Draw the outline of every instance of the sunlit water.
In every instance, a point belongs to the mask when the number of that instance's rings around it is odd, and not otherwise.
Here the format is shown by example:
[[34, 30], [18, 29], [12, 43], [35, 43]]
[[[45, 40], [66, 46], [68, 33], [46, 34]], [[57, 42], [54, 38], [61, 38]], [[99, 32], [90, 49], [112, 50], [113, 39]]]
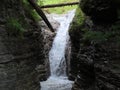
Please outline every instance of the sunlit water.
[[73, 11], [69, 11], [67, 14], [61, 15], [52, 15], [54, 19], [60, 23], [60, 27], [58, 29], [55, 39], [54, 39], [52, 47], [49, 53], [49, 57], [50, 65], [51, 76], [49, 77], [47, 81], [45, 81], [41, 82], [41, 90], [71, 90], [72, 84], [73, 82], [68, 80], [66, 74], [66, 66], [65, 55], [65, 51], [66, 45], [69, 39], [68, 31], [70, 23], [72, 20], [74, 16], [75, 10], [71, 10]]

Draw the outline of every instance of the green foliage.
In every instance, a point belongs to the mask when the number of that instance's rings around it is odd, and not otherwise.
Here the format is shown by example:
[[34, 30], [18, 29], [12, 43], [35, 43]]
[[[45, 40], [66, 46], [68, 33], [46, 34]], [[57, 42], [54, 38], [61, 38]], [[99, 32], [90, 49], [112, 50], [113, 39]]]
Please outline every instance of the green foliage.
[[112, 24], [111, 31], [102, 32], [98, 31], [96, 31], [84, 30], [85, 33], [83, 35], [83, 39], [84, 41], [88, 41], [96, 43], [101, 43], [106, 41], [110, 42], [108, 41], [113, 42], [117, 43], [115, 44], [120, 44], [120, 26], [118, 22], [117, 24], [113, 25]]
[[[49, 13], [55, 13], [60, 14], [65, 13], [70, 10], [75, 9], [78, 7], [74, 5], [73, 6], [69, 6], [59, 7], [51, 8], [43, 9]], [[43, 3], [43, 5], [58, 4], [61, 3], [73, 2], [78, 1], [80, 0], [44, 0]]]
[[119, 31], [120, 29], [120, 22], [116, 22], [113, 26], [112, 24], [112, 30], [115, 31]]
[[[23, 4], [25, 9], [28, 16], [29, 17], [32, 19], [36, 20], [34, 21], [39, 21], [41, 19], [39, 15], [38, 14], [29, 3], [27, 0], [23, 0]], [[37, 0], [37, 2], [38, 2], [38, 1]]]
[[41, 5], [45, 5], [44, 4], [43, 2], [46, 0], [37, 0], [37, 4], [41, 6]]
[[71, 24], [71, 26], [69, 32], [71, 32], [75, 30], [80, 30], [80, 29], [84, 22], [85, 18], [83, 13], [79, 7], [76, 9], [76, 11], [75, 16]]
[[30, 12], [32, 17], [33, 17], [35, 21], [37, 21], [41, 20], [40, 16], [38, 14], [35, 10], [31, 10], [31, 12]]
[[94, 43], [99, 43], [107, 40], [106, 39], [106, 38], [103, 32], [97, 31], [86, 31], [84, 35], [83, 34], [83, 39], [86, 41], [92, 41]]
[[15, 18], [8, 18], [6, 24], [6, 29], [8, 33], [9, 36], [13, 36], [22, 38], [23, 36], [24, 31], [25, 31], [20, 22]]
[[81, 9], [78, 7], [76, 11], [76, 16], [75, 17], [76, 21], [76, 25], [82, 25], [85, 19], [84, 15]]
[[116, 22], [113, 26], [112, 24], [112, 36], [113, 36], [115, 41], [119, 44], [120, 44], [120, 21]]

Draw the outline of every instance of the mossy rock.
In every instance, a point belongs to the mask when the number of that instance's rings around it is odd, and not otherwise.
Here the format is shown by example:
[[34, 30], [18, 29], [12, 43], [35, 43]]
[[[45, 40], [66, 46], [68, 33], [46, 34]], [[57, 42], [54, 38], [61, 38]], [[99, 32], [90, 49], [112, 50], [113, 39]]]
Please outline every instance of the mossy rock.
[[119, 21], [115, 23], [107, 28], [104, 29], [110, 29], [107, 31], [108, 30], [104, 31], [100, 30], [102, 31], [91, 30], [89, 29], [87, 30], [83, 28], [81, 29], [84, 33], [83, 34], [83, 41], [86, 42], [91, 42], [95, 44], [99, 44], [108, 42], [112, 42], [116, 44], [116, 45], [120, 45], [120, 22]]
[[82, 27], [82, 25], [84, 22], [85, 18], [83, 13], [79, 7], [78, 7], [76, 11], [75, 16], [73, 19], [72, 23], [71, 23], [69, 32], [71, 33], [72, 31], [77, 30], [78, 30], [81, 25]]
[[21, 21], [19, 21], [15, 18], [8, 18], [6, 23], [6, 27], [7, 33], [8, 35], [14, 37], [12, 36], [16, 37], [23, 38], [23, 34], [25, 30], [20, 22]]
[[80, 28], [83, 26], [85, 19], [84, 15], [80, 8], [78, 7], [75, 14], [75, 17], [74, 17], [72, 22], [70, 26], [69, 33], [69, 34], [71, 38], [72, 43], [73, 42], [75, 46], [78, 46], [79, 41], [78, 38], [81, 37], [81, 33], [82, 35]]

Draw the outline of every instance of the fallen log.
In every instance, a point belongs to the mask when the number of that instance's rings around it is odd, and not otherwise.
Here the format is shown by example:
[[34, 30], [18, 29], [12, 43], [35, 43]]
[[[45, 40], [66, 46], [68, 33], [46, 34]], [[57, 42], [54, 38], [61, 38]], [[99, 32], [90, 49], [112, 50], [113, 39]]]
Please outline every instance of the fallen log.
[[78, 5], [80, 3], [78, 2], [72, 2], [70, 3], [64, 3], [56, 4], [48, 5], [40, 6], [40, 8], [51, 8], [58, 7], [67, 6], [74, 5]]
[[54, 30], [52, 26], [44, 13], [38, 5], [34, 2], [36, 0], [28, 0], [28, 1], [30, 4], [36, 11], [41, 17], [45, 22], [52, 32], [54, 32]]

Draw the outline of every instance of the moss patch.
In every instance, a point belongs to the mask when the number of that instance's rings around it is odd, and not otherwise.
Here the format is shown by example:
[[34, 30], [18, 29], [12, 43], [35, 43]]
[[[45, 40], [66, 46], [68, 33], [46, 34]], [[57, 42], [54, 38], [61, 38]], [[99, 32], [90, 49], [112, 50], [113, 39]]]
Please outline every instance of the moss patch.
[[76, 9], [76, 13], [74, 18], [71, 24], [71, 26], [69, 32], [72, 32], [74, 30], [80, 29], [80, 28], [84, 22], [85, 18], [84, 14], [83, 13], [79, 7]]
[[104, 35], [104, 33], [95, 31], [86, 31], [84, 35], [83, 36], [83, 40], [86, 41], [92, 41], [94, 43], [99, 43], [105, 41], [106, 39]]
[[109, 26], [110, 30], [106, 31], [97, 31], [87, 30], [83, 28], [82, 31], [84, 32], [83, 35], [83, 41], [87, 42], [91, 42], [95, 44], [98, 43], [96, 44], [100, 43], [109, 42], [113, 42], [117, 44], [120, 44], [120, 22], [117, 22], [114, 24], [110, 27]]
[[[41, 18], [38, 14], [29, 3], [27, 0], [23, 0], [23, 2], [24, 8], [26, 12], [28, 17], [29, 17], [35, 21], [37, 21], [41, 20]], [[40, 4], [40, 3], [39, 2], [39, 4]]]
[[[105, 29], [106, 31], [100, 30], [102, 31], [91, 30], [85, 26], [84, 27], [85, 23], [85, 18], [86, 20], [85, 16], [79, 7], [78, 7], [76, 11], [76, 13], [72, 23], [71, 24], [70, 30], [69, 31], [70, 35], [73, 40], [74, 41], [81, 37], [80, 41], [81, 40], [82, 40], [81, 44], [87, 43], [91, 43], [91, 42], [95, 44], [98, 44], [108, 42], [113, 42], [117, 44], [120, 44], [120, 21], [117, 21], [117, 22], [113, 24], [108, 28]], [[106, 29], [107, 29], [109, 30], [107, 31]], [[95, 27], [97, 27], [96, 25]]]
[[6, 24], [6, 29], [9, 36], [22, 37], [23, 37], [23, 34], [25, 30], [20, 22], [15, 18], [8, 18]]

